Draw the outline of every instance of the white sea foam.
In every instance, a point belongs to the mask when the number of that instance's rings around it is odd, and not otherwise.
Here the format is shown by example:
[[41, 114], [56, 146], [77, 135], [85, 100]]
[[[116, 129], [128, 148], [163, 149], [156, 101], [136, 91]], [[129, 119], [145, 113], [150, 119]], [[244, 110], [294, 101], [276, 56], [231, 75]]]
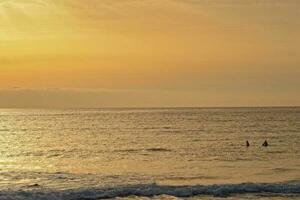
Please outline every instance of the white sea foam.
[[20, 199], [25, 200], [62, 200], [91, 199], [89, 200], [98, 199], [108, 199], [120, 197], [136, 196], [143, 197], [149, 197], [161, 195], [167, 195], [177, 197], [191, 197], [205, 195], [224, 197], [241, 194], [260, 194], [274, 196], [286, 195], [289, 194], [300, 195], [300, 182], [292, 183], [250, 183], [236, 184], [214, 185], [210, 185], [206, 186], [202, 185], [192, 186], [165, 186], [153, 184], [145, 185], [138, 185], [122, 187], [100, 188], [81, 189], [61, 191], [49, 191], [36, 189], [27, 191], [4, 191], [0, 192], [0, 200], [8, 200], [12, 199], [16, 200]]

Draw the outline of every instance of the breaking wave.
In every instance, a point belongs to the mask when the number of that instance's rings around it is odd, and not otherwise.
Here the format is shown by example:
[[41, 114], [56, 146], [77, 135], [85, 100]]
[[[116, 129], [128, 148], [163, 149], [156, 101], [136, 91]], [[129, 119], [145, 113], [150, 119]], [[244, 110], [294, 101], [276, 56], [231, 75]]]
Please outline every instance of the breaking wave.
[[[52, 191], [40, 189], [38, 184], [30, 186], [30, 190], [14, 191], [0, 191], [0, 200], [7, 200], [12, 199], [17, 200], [21, 199], [30, 200], [69, 200], [89, 199], [90, 200], [108, 199], [120, 197], [136, 196], [141, 197], [149, 197], [163, 195], [167, 195], [177, 197], [189, 197], [205, 195], [221, 197], [227, 197], [232, 195], [245, 194], [260, 194], [276, 196], [277, 195], [300, 195], [300, 182], [290, 182], [286, 183], [252, 183], [234, 184], [214, 185], [180, 186], [164, 186], [155, 184], [127, 186], [123, 187], [99, 188], [82, 189], [59, 191]], [[33, 189], [32, 187], [37, 187]]]

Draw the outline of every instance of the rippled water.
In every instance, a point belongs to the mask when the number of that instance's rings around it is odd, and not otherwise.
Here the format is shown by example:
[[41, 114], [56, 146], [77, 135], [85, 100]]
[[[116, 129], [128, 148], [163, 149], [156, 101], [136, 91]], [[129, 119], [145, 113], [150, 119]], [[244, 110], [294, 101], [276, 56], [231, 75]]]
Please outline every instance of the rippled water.
[[[0, 110], [0, 199], [76, 199], [85, 198], [162, 199], [184, 198], [193, 199], [217, 199], [225, 197], [232, 199], [298, 199], [300, 195], [300, 107], [288, 108], [232, 108], [146, 109], [93, 109], [71, 110], [22, 110], [4, 109]], [[268, 147], [260, 146], [266, 138], [269, 143]], [[250, 148], [245, 145], [246, 139], [250, 141]]]

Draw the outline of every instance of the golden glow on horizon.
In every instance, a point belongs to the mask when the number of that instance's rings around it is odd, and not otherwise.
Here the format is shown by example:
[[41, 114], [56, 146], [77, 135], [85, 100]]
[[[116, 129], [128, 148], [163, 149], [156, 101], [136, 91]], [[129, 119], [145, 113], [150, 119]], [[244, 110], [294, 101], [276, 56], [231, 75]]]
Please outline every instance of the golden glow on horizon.
[[243, 90], [255, 95], [262, 95], [255, 92], [263, 90], [276, 93], [280, 99], [280, 92], [299, 92], [299, 69], [300, 59], [299, 40], [300, 28], [299, 20], [300, 14], [300, 3], [295, 0], [288, 0], [284, 2], [274, 0], [253, 2], [246, 0], [211, 1], [169, 0], [140, 1], [126, 0], [104, 1], [89, 0], [85, 1], [75, 0], [1, 0], [0, 5], [0, 87], [5, 89], [16, 87], [41, 89], [46, 88], [90, 88], [155, 90], [192, 90], [198, 95], [205, 90], [211, 92], [223, 89], [236, 95]]

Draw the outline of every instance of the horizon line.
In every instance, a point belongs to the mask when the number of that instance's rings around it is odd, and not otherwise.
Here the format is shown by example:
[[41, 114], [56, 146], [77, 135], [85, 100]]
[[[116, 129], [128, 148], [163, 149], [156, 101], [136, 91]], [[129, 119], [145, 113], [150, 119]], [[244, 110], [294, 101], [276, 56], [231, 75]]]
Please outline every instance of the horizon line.
[[0, 107], [0, 111], [2, 109], [24, 109], [28, 110], [32, 109], [53, 110], [59, 109], [66, 110], [70, 110], [95, 109], [228, 109], [249, 108], [300, 108], [300, 105], [267, 105], [263, 106], [114, 106], [94, 107]]

